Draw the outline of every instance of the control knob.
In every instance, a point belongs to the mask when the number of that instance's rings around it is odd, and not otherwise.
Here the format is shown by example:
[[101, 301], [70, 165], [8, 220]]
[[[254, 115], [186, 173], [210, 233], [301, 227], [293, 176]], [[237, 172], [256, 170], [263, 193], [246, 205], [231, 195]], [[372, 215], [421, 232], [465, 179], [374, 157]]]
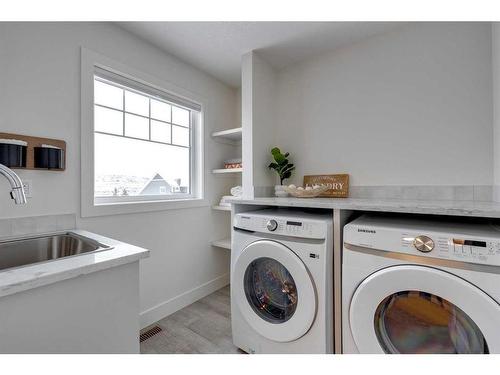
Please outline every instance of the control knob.
[[415, 238], [413, 242], [414, 247], [418, 250], [425, 253], [432, 251], [434, 248], [434, 241], [429, 237], [424, 235], [420, 235]]
[[275, 231], [277, 229], [278, 225], [277, 221], [272, 219], [268, 221], [266, 226], [269, 231]]

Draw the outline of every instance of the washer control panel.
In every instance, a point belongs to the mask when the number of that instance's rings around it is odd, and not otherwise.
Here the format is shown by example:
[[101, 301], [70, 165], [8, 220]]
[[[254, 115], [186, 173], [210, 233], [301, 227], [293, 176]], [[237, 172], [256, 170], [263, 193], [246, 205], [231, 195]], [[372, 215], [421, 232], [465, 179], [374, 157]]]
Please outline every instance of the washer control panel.
[[344, 243], [356, 246], [391, 252], [395, 252], [433, 258], [437, 258], [472, 263], [500, 266], [500, 229], [487, 224], [475, 224], [455, 222], [448, 222], [402, 218], [400, 219], [373, 217], [365, 215], [344, 226]]
[[240, 229], [254, 232], [269, 233], [269, 234], [314, 239], [324, 239], [326, 236], [327, 226], [325, 221], [306, 217], [297, 217], [274, 214], [267, 214], [264, 209], [263, 212], [242, 213], [235, 215], [233, 225], [236, 229]]

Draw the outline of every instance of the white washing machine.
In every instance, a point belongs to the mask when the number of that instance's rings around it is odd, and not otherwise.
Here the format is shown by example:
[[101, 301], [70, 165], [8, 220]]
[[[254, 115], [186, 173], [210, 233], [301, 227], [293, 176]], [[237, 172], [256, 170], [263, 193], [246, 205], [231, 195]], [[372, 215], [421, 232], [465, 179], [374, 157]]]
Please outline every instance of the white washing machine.
[[231, 308], [233, 341], [236, 346], [249, 353], [333, 353], [333, 231], [331, 214], [313, 214], [281, 209], [267, 209], [234, 215], [232, 243], [231, 268]]
[[500, 231], [487, 224], [472, 224], [365, 216], [355, 220], [344, 227], [343, 277], [342, 295], [343, 353], [500, 353]]

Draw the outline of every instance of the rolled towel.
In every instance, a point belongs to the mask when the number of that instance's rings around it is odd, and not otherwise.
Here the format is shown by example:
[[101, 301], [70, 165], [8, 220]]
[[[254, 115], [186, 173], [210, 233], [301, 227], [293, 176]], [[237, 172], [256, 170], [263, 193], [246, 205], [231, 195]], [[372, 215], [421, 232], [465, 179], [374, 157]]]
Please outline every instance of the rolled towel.
[[227, 201], [229, 200], [227, 199], [231, 199], [235, 197], [231, 196], [222, 196], [222, 197], [219, 204], [221, 206], [231, 206], [231, 203]]
[[239, 197], [242, 196], [243, 193], [242, 186], [234, 186], [236, 187], [232, 187], [230, 190], [231, 195], [235, 197]]

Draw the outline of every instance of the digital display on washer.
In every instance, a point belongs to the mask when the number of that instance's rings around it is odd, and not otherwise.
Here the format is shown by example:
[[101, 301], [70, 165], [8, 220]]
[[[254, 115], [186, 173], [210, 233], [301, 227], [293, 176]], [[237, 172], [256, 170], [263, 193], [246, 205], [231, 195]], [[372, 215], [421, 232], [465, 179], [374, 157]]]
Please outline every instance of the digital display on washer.
[[286, 225], [296, 226], [300, 226], [298, 227], [302, 226], [302, 223], [301, 222], [288, 221], [287, 220]]
[[470, 246], [481, 247], [487, 247], [486, 242], [481, 241], [469, 240], [464, 240], [464, 245]]
[[487, 247], [487, 246], [486, 242], [482, 241], [470, 240], [457, 239], [453, 239], [453, 243], [459, 245], [471, 246], [478, 247]]

